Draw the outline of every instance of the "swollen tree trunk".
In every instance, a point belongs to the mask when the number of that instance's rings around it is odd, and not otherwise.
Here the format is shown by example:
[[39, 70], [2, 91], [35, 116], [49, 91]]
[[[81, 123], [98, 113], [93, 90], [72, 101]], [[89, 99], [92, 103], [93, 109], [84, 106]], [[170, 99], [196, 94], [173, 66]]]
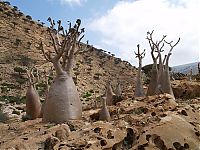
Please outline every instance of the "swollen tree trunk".
[[27, 117], [31, 119], [35, 119], [39, 117], [40, 115], [41, 109], [41, 105], [39, 96], [37, 92], [33, 86], [34, 85], [29, 85], [29, 86], [26, 93], [26, 113]]
[[171, 47], [169, 51], [168, 55], [166, 55], [166, 61], [164, 70], [163, 74], [164, 78], [163, 82], [163, 86], [162, 89], [163, 87], [163, 92], [166, 93], [167, 93], [173, 96], [174, 100], [175, 99], [171, 85], [170, 79], [169, 66], [169, 59], [172, 53], [171, 53], [174, 47], [179, 43], [180, 39], [180, 37], [177, 42], [173, 45], [172, 44], [173, 41], [169, 42], [164, 41], [166, 42], [164, 43], [166, 43]]
[[103, 104], [102, 108], [99, 112], [99, 120], [106, 121], [110, 121], [111, 119], [109, 111], [106, 105], [106, 99], [103, 99]]
[[142, 59], [144, 58], [145, 54], [145, 49], [141, 54], [139, 48], [139, 44], [137, 45], [138, 51], [139, 52], [134, 54], [136, 54], [136, 59], [138, 56], [139, 62], [138, 72], [137, 75], [136, 80], [136, 84], [134, 96], [137, 97], [141, 97], [145, 96], [144, 90], [143, 87], [142, 79], [141, 75], [142, 77], [141, 73], [142, 63]]
[[164, 79], [165, 81], [164, 72], [164, 68], [162, 58], [160, 51], [158, 54], [159, 58], [159, 67], [157, 80], [157, 84], [155, 93], [158, 94], [163, 94], [164, 93], [163, 89]]
[[55, 78], [53, 82], [50, 87], [46, 101], [44, 107], [43, 121], [45, 122], [49, 122], [60, 123], [64, 122], [68, 120], [77, 119], [81, 119], [82, 113], [82, 105], [75, 85], [71, 76], [65, 73], [64, 74], [58, 75]]
[[[153, 38], [153, 34], [154, 30], [150, 33], [151, 32], [147, 32], [147, 39], [149, 43], [149, 45], [151, 49], [151, 55], [153, 60], [153, 64], [151, 73], [151, 77], [149, 86], [147, 92], [147, 96], [154, 95], [154, 94], [158, 94], [162, 93], [163, 76], [163, 71], [164, 71], [162, 59], [161, 52], [163, 52], [162, 47], [163, 49], [164, 43], [160, 48], [160, 43], [161, 45], [164, 39], [165, 39], [166, 35], [163, 35], [163, 38], [158, 42], [154, 42]], [[159, 59], [159, 69], [158, 71], [157, 64], [157, 59]], [[154, 52], [157, 52], [158, 54], [158, 56], [156, 57], [154, 56]]]
[[[134, 96], [137, 97], [141, 97], [145, 96], [145, 93], [144, 92], [142, 80], [140, 76], [140, 73], [138, 73], [136, 80], [136, 84]], [[138, 69], [138, 72], [142, 71]]]
[[155, 92], [157, 84], [158, 73], [157, 62], [157, 58], [159, 57], [155, 58], [152, 50], [152, 54], [151, 52], [153, 60], [153, 64], [151, 72], [151, 77], [149, 85], [147, 90], [147, 94], [145, 95], [150, 96], [155, 94]]
[[[151, 32], [147, 32], [147, 38], [152, 51], [151, 50], [153, 60], [154, 62], [152, 70], [152, 77], [148, 88], [147, 95], [160, 94], [167, 93], [173, 96], [174, 97], [170, 81], [169, 64], [169, 60], [171, 53], [173, 49], [178, 43], [180, 41], [180, 37], [177, 42], [173, 45], [172, 44], [173, 41], [169, 42], [167, 42], [165, 41], [166, 35], [163, 35], [163, 38], [158, 42], [154, 42], [152, 37], [153, 31], [150, 33]], [[162, 57], [161, 52], [165, 51], [163, 49], [165, 43], [169, 45], [171, 47], [167, 56], [166, 54], [164, 58], [162, 61]], [[156, 59], [153, 55], [154, 48], [156, 53], [157, 52], [158, 52], [159, 64], [159, 70], [157, 70], [157, 61], [156, 63], [157, 57]], [[162, 45], [162, 46], [159, 45], [163, 44]]]
[[113, 99], [115, 94], [114, 93], [111, 86], [110, 82], [107, 83], [106, 92], [106, 104], [109, 106], [113, 105]]
[[29, 119], [35, 119], [39, 117], [40, 117], [41, 109], [41, 105], [39, 95], [34, 87], [33, 79], [34, 77], [32, 71], [33, 67], [30, 71], [30, 73], [27, 72], [27, 74], [29, 81], [29, 86], [26, 93], [26, 114]]
[[122, 96], [122, 92], [120, 83], [118, 83], [116, 88], [115, 91], [115, 95], [119, 97]]
[[[43, 48], [43, 44], [41, 42], [41, 47], [45, 58], [49, 61], [52, 62], [56, 72], [56, 76], [53, 81], [53, 82], [50, 86], [46, 101], [44, 107], [43, 121], [45, 122], [62, 123], [68, 121], [68, 120], [81, 119], [82, 113], [82, 104], [80, 100], [78, 92], [73, 80], [71, 73], [73, 67], [74, 59], [74, 55], [78, 53], [80, 48], [80, 41], [83, 37], [83, 35], [80, 39], [79, 36], [85, 31], [83, 30], [79, 31], [79, 29], [81, 22], [79, 18], [76, 22], [76, 24], [72, 27], [70, 22], [70, 24], [69, 31], [64, 34], [64, 38], [62, 42], [60, 40], [58, 35], [59, 29], [57, 33], [56, 38], [55, 39], [52, 33], [53, 25], [51, 30], [50, 28], [49, 31], [51, 37], [54, 44], [54, 48], [56, 55], [52, 58], [47, 52], [46, 54]], [[60, 62], [62, 57], [62, 66]]]
[[167, 93], [173, 96], [174, 100], [175, 99], [171, 85], [170, 79], [169, 66], [168, 64], [170, 55], [172, 54], [170, 52], [167, 56], [166, 60], [165, 67], [163, 74], [164, 75], [163, 92], [166, 93]]

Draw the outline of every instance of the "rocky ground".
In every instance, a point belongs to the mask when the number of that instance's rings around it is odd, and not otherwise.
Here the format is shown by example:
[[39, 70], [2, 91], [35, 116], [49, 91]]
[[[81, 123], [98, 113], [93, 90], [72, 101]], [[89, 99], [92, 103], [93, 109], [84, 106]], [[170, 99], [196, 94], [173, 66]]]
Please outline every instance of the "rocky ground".
[[96, 150], [101, 149], [108, 150], [114, 149], [119, 150], [124, 149], [153, 150], [151, 149], [170, 150], [180, 150], [185, 149], [196, 150], [200, 149], [200, 99], [190, 100], [189, 105], [185, 102], [181, 101], [176, 102], [167, 94], [155, 96], [151, 96], [144, 98], [135, 98], [129, 94], [125, 99], [115, 105], [117, 106], [109, 106], [109, 110], [111, 115], [112, 120], [108, 122], [99, 121], [98, 109], [91, 109], [83, 112], [82, 120], [69, 121], [65, 123], [56, 125], [57, 124], [46, 124], [42, 123], [41, 119], [31, 120], [23, 122], [24, 121], [11, 120], [11, 122], [0, 124], [0, 137], [1, 141], [0, 146], [1, 149], [51, 149], [82, 150], [87, 149]]

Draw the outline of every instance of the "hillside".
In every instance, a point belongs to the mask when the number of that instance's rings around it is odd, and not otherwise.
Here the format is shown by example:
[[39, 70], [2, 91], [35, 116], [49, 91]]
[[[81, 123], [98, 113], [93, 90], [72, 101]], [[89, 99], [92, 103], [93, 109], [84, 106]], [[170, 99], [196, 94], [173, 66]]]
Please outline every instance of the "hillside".
[[[49, 71], [51, 64], [46, 62], [43, 56], [41, 51], [38, 47], [41, 38], [45, 44], [50, 45], [49, 49], [53, 48], [50, 43], [51, 43], [50, 37], [47, 32], [47, 28], [40, 23], [32, 20], [30, 16], [27, 16], [20, 12], [15, 8], [9, 7], [11, 6], [1, 4], [0, 17], [0, 70], [0, 74], [1, 96], [6, 95], [6, 97], [12, 96], [19, 98], [23, 98], [24, 94], [25, 94], [27, 77], [24, 73], [19, 77], [17, 72], [15, 72], [14, 68], [30, 69], [32, 66], [37, 65], [40, 71], [43, 72], [44, 70]], [[115, 58], [112, 54], [101, 49], [97, 49], [93, 47], [90, 51], [82, 54], [78, 55], [74, 69], [74, 78], [79, 91], [81, 96], [89, 92], [91, 96], [83, 100], [88, 100], [101, 95], [104, 94], [105, 89], [105, 85], [108, 80], [112, 81], [112, 84], [114, 88], [118, 81], [123, 85], [134, 85], [135, 68], [131, 66], [128, 62], [123, 61], [119, 58]], [[38, 86], [45, 82], [42, 77], [38, 84]], [[38, 87], [38, 89], [43, 96], [42, 90], [44, 91], [43, 87]]]

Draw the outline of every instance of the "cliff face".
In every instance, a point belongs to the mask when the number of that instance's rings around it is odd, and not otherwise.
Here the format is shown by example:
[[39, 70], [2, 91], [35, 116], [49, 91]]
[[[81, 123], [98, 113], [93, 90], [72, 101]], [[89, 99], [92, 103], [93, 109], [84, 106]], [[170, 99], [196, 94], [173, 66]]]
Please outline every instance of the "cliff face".
[[[1, 97], [4, 96], [2, 99], [6, 97], [10, 96], [15, 99], [17, 95], [19, 98], [23, 98], [26, 87], [26, 82], [27, 78], [25, 73], [23, 73], [23, 69], [30, 68], [34, 65], [38, 66], [40, 73], [51, 68], [51, 64], [46, 62], [43, 56], [41, 51], [38, 47], [41, 40], [47, 45], [49, 49], [53, 49], [51, 41], [49, 36], [47, 32], [47, 28], [40, 23], [32, 20], [30, 16], [24, 14], [17, 10], [17, 8], [6, 5], [7, 4], [0, 3], [0, 71], [0, 75]], [[110, 79], [114, 88], [117, 83], [117, 79], [119, 80], [123, 87], [124, 86], [134, 85], [135, 68], [131, 66], [128, 62], [123, 61], [119, 58], [115, 58], [112, 54], [101, 49], [97, 49], [93, 47], [90, 51], [80, 54], [76, 60], [73, 77], [77, 86], [83, 101], [89, 101], [94, 98], [104, 94], [106, 82]], [[42, 76], [37, 85], [38, 90], [41, 96], [43, 95], [44, 87], [44, 79]], [[53, 74], [51, 74], [51, 79], [53, 78]]]

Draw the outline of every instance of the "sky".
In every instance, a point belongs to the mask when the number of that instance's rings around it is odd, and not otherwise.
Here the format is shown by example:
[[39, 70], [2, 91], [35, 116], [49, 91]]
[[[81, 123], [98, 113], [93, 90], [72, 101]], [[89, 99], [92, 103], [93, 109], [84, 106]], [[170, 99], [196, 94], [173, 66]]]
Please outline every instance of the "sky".
[[[170, 66], [174, 66], [194, 62], [200, 61], [200, 23], [198, 14], [200, 14], [200, 0], [8, 0], [13, 5], [17, 6], [21, 11], [27, 15], [31, 15], [34, 20], [40, 20], [48, 25], [47, 19], [50, 15], [51, 19], [57, 20], [61, 19], [67, 26], [67, 21], [76, 21], [78, 18], [82, 20], [82, 27], [85, 27], [85, 36], [83, 42], [89, 40], [89, 44], [93, 45], [94, 47], [106, 50], [125, 60], [130, 62], [133, 66], [138, 66], [138, 61], [135, 57], [134, 51], [137, 51], [137, 44], [140, 44], [141, 50], [146, 49], [146, 55], [143, 61], [143, 65], [152, 63], [152, 59], [150, 55], [150, 49], [146, 37], [148, 32], [154, 30], [153, 37], [155, 41], [160, 39], [163, 35], [167, 35], [166, 40], [176, 42], [180, 36], [181, 40], [173, 50], [170, 60]], [[169, 47], [165, 46], [165, 53], [168, 53]]]

